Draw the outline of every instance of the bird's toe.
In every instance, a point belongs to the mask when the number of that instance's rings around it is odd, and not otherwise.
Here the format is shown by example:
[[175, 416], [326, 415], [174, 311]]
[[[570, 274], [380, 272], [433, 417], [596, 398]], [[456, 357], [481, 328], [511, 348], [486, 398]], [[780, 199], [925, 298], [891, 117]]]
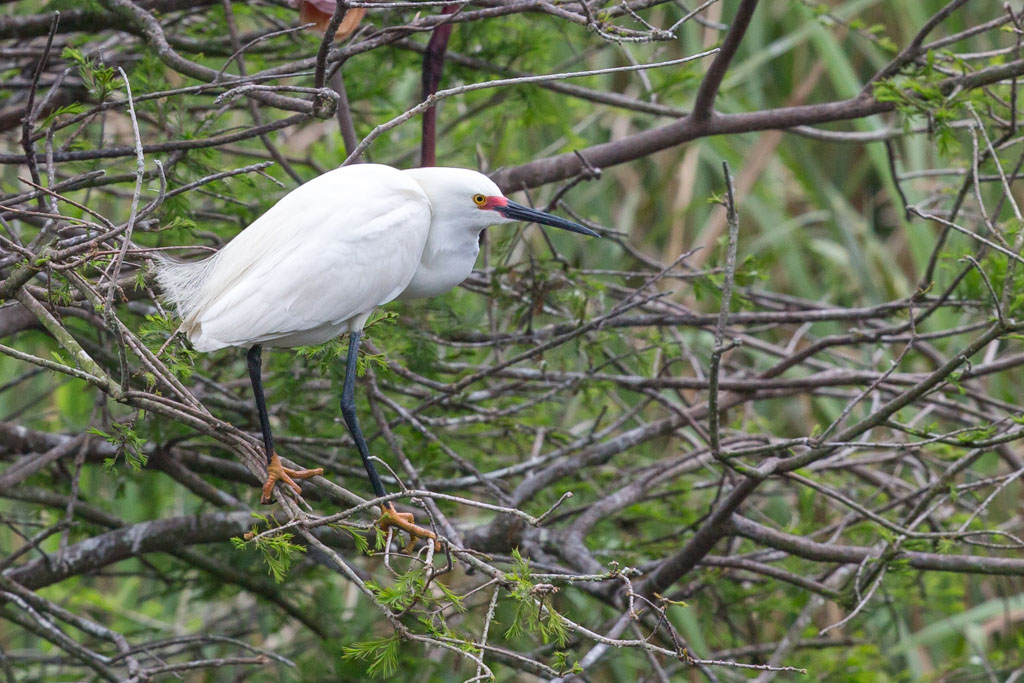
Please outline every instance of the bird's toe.
[[409, 542], [401, 549], [404, 554], [411, 554], [419, 540], [429, 540], [433, 542], [435, 551], [440, 550], [440, 544], [436, 535], [431, 531], [415, 524], [414, 514], [398, 512], [391, 502], [381, 507], [382, 513], [377, 525], [385, 532], [391, 527], [409, 534]]
[[268, 504], [272, 501], [274, 486], [279, 481], [287, 486], [297, 495], [301, 495], [301, 487], [293, 480], [298, 479], [306, 479], [323, 475], [323, 468], [297, 470], [285, 467], [281, 463], [279, 456], [275, 453], [268, 464], [267, 469], [267, 478], [262, 488], [261, 503]]

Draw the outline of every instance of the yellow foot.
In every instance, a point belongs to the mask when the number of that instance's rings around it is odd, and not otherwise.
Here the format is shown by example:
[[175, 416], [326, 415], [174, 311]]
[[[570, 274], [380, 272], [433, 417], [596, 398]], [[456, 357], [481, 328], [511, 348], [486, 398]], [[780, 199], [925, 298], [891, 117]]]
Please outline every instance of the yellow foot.
[[435, 551], [440, 551], [440, 545], [435, 534], [431, 531], [415, 524], [413, 513], [399, 513], [391, 502], [381, 507], [382, 513], [378, 523], [379, 527], [386, 532], [391, 526], [409, 533], [410, 539], [408, 543], [402, 550], [406, 554], [411, 554], [416, 544], [419, 539], [431, 539], [434, 544]]
[[296, 495], [301, 494], [301, 489], [294, 479], [307, 479], [323, 474], [323, 468], [318, 468], [307, 470], [294, 470], [283, 466], [276, 452], [269, 461], [267, 479], [262, 489], [261, 504], [269, 504], [272, 500], [273, 492], [276, 482], [280, 481], [292, 489]]

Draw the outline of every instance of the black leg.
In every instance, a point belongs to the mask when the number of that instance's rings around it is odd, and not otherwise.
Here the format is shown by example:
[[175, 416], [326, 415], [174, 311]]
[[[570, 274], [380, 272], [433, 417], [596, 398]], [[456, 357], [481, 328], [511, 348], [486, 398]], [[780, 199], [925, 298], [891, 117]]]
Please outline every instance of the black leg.
[[359, 426], [356, 413], [354, 397], [354, 389], [357, 372], [357, 362], [361, 331], [350, 332], [346, 371], [340, 405], [343, 417], [351, 435], [358, 449], [375, 495], [379, 497], [386, 495], [382, 483], [368, 452], [368, 448]]
[[247, 365], [257, 407], [266, 453], [268, 465], [274, 453], [273, 439], [266, 407], [261, 378], [261, 345], [255, 345], [247, 352]]

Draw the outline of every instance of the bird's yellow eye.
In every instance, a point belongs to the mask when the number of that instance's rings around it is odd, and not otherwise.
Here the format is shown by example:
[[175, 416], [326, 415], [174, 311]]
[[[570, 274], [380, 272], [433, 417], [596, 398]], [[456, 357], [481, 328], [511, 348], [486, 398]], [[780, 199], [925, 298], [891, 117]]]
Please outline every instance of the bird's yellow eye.
[[487, 199], [485, 195], [481, 194], [477, 194], [473, 196], [473, 202], [478, 206], [482, 206], [486, 203]]

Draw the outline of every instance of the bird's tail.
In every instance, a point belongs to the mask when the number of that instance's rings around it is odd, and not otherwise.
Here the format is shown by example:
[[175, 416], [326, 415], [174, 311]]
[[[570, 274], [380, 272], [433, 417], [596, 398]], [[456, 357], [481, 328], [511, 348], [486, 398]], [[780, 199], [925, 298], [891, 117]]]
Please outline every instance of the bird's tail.
[[208, 272], [215, 260], [215, 256], [200, 261], [188, 262], [177, 261], [155, 253], [152, 257], [154, 262], [156, 278], [165, 299], [174, 305], [185, 326], [187, 326], [190, 319], [202, 300], [203, 286]]

